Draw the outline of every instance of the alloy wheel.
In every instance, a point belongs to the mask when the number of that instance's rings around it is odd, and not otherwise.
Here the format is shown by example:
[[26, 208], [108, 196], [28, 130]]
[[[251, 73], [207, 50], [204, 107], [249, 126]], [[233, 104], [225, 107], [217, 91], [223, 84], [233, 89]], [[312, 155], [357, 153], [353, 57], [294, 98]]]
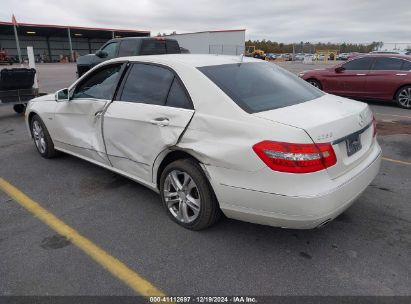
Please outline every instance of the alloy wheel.
[[411, 87], [407, 87], [400, 91], [399, 95], [398, 96], [398, 101], [402, 107], [409, 108], [411, 107]]
[[189, 174], [183, 171], [178, 170], [174, 170], [169, 173], [164, 181], [164, 187], [163, 194], [167, 207], [173, 216], [179, 221], [183, 223], [191, 223], [197, 219], [200, 212], [201, 201], [198, 188], [195, 182]]
[[313, 86], [319, 89], [321, 89], [319, 84], [318, 81], [312, 80], [307, 81]]
[[46, 144], [44, 131], [40, 123], [36, 120], [35, 119], [32, 125], [32, 130], [35, 143], [40, 153], [44, 154], [46, 150]]

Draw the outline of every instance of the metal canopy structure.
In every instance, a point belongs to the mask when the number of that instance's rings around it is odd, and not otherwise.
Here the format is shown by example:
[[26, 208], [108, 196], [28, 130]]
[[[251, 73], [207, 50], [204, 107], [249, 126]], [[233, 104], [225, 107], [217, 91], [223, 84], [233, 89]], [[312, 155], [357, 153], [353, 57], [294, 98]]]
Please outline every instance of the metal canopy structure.
[[[150, 31], [138, 30], [131, 30], [107, 28], [101, 28], [85, 27], [73, 26], [51, 25], [40, 24], [18, 23], [17, 31], [19, 35], [27, 35], [57, 37], [67, 37], [67, 29], [70, 29], [73, 36], [76, 36], [88, 38], [104, 38], [111, 39], [113, 35], [123, 37], [150, 36]], [[0, 21], [0, 35], [13, 35], [13, 22], [4, 22]]]
[[[17, 30], [23, 56], [26, 57], [25, 48], [33, 45], [36, 56], [41, 56], [48, 59], [44, 61], [57, 61], [63, 56], [67, 56], [70, 60], [74, 60], [74, 53], [82, 55], [93, 52], [108, 40], [113, 38], [128, 37], [143, 37], [150, 36], [150, 31], [107, 28], [99, 28], [74, 26], [54, 25], [23, 23], [18, 23]], [[0, 47], [5, 48], [10, 56], [15, 57], [18, 53], [14, 36], [13, 27], [13, 23], [0, 21]]]

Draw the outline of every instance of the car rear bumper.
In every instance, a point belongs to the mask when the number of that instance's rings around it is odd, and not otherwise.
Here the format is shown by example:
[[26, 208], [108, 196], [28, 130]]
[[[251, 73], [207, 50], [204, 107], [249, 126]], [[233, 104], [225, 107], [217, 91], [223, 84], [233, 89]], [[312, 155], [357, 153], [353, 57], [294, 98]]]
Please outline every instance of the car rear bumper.
[[293, 229], [309, 229], [321, 226], [325, 223], [330, 221], [349, 208], [352, 204], [362, 193], [372, 181], [379, 172], [381, 160], [381, 150], [377, 143], [373, 151], [357, 168], [353, 169], [350, 176], [340, 177], [334, 181], [334, 186], [328, 190], [317, 195], [303, 196], [291, 196], [265, 192], [225, 185], [213, 183], [213, 170], [209, 170], [211, 181], [222, 210], [227, 217], [240, 220], [254, 223]]

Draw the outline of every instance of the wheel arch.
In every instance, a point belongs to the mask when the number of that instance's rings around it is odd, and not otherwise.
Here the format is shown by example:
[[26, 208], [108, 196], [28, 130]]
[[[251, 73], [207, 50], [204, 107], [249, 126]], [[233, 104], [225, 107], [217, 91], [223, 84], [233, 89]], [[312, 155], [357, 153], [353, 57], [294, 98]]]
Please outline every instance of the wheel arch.
[[30, 134], [33, 139], [33, 136], [31, 128], [31, 123], [34, 116], [37, 115], [40, 117], [40, 116], [37, 112], [33, 111], [30, 111], [30, 112], [27, 117], [27, 126]]
[[208, 180], [210, 178], [209, 177], [203, 165], [202, 161], [185, 150], [179, 149], [172, 149], [174, 150], [169, 150], [163, 157], [161, 161], [158, 166], [153, 168], [154, 173], [153, 175], [155, 178], [156, 188], [159, 189], [161, 175], [164, 170], [168, 164], [172, 163], [174, 161], [182, 159], [192, 159], [198, 163], [202, 168]]
[[393, 96], [393, 100], [396, 100], [397, 95], [401, 89], [402, 89], [407, 86], [411, 86], [411, 83], [405, 83], [407, 84], [402, 84], [395, 92]]

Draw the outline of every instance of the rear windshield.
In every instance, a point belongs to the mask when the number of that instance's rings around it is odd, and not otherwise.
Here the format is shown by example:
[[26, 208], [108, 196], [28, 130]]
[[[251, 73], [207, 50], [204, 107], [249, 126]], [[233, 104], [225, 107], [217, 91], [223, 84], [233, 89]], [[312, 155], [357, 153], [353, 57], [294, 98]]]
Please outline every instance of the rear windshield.
[[262, 62], [260, 63], [244, 63], [199, 67], [198, 69], [203, 73], [211, 80], [245, 111], [249, 113], [255, 113], [289, 106], [315, 99], [324, 95], [324, 93], [298, 77], [272, 64]]
[[145, 39], [142, 41], [140, 53], [142, 55], [151, 55], [166, 54], [166, 41], [164, 40], [150, 39]]
[[178, 43], [176, 40], [154, 39], [143, 39], [141, 46], [140, 55], [149, 55], [170, 54], [174, 54], [181, 53]]

